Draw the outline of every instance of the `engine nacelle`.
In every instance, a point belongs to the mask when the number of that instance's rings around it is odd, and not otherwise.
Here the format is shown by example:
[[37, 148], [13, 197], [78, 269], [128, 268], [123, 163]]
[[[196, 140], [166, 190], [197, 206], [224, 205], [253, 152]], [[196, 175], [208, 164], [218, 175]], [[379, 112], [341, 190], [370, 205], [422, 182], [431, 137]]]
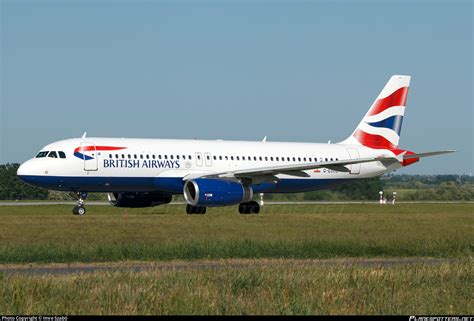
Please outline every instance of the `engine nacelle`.
[[186, 201], [189, 205], [196, 206], [224, 206], [237, 204], [247, 202], [251, 200], [253, 196], [253, 190], [251, 186], [244, 185], [240, 183], [217, 179], [196, 179], [192, 180], [186, 181], [183, 189], [183, 193]]
[[111, 205], [118, 207], [139, 208], [147, 207], [151, 207], [165, 204], [170, 203], [172, 199], [172, 195], [168, 193], [150, 192], [122, 192], [118, 193], [108, 193], [108, 199]]

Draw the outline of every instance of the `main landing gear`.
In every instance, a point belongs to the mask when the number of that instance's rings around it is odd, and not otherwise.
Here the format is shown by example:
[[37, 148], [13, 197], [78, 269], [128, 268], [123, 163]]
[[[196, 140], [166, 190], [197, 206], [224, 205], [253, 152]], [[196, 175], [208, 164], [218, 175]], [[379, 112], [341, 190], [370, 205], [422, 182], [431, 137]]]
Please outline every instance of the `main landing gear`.
[[243, 203], [239, 204], [239, 213], [242, 214], [258, 214], [260, 210], [260, 205], [255, 201], [249, 201], [251, 202]]
[[77, 192], [76, 194], [78, 198], [78, 200], [72, 211], [74, 215], [79, 215], [81, 216], [85, 214], [86, 212], [86, 210], [84, 206], [84, 202], [87, 197], [87, 192]]
[[202, 206], [194, 206], [187, 204], [186, 207], [186, 213], [189, 214], [200, 214], [202, 215], [206, 213], [206, 207]]

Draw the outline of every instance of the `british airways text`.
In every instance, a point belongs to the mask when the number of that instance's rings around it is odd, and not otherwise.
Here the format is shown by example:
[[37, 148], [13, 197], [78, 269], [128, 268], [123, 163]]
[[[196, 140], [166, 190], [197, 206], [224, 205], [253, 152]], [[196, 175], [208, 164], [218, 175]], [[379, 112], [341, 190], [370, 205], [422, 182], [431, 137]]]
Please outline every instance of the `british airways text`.
[[179, 169], [180, 165], [179, 161], [165, 160], [132, 160], [120, 159], [116, 160], [108, 159], [104, 159], [104, 168], [162, 168]]

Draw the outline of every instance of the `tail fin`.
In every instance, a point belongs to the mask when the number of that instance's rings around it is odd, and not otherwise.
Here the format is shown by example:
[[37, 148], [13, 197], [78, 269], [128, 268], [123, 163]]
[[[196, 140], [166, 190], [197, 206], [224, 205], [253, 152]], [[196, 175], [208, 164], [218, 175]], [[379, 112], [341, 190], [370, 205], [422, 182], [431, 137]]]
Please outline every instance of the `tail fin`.
[[399, 142], [401, 129], [410, 81], [410, 76], [398, 75], [394, 75], [389, 80], [351, 136], [341, 143], [346, 144], [363, 145], [371, 148], [382, 149], [397, 149]]

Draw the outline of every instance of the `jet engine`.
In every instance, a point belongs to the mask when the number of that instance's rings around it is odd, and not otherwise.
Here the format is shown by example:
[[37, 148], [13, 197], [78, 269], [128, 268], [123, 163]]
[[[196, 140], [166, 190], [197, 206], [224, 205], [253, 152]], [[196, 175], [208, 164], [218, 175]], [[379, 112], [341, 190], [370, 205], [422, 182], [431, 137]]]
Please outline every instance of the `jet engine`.
[[192, 206], [208, 206], [210, 207], [231, 205], [248, 202], [252, 199], [253, 194], [253, 190], [251, 186], [246, 185], [236, 182], [218, 179], [203, 179], [189, 180], [185, 182], [183, 192], [186, 202]]

